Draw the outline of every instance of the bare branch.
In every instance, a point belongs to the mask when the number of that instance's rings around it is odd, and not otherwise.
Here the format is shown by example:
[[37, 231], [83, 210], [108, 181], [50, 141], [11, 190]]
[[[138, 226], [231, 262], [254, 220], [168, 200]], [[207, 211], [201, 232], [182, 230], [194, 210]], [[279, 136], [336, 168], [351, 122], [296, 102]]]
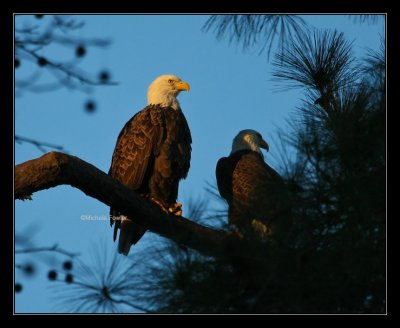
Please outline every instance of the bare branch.
[[58, 64], [48, 59], [38, 55], [34, 50], [28, 49], [21, 44], [17, 45], [17, 49], [21, 50], [28, 54], [34, 58], [39, 61], [41, 60], [45, 60], [44, 66], [57, 70], [65, 74], [68, 79], [77, 79], [80, 83], [89, 85], [93, 86], [106, 85], [116, 85], [119, 83], [108, 81], [99, 81], [93, 80], [88, 77], [84, 74], [65, 66], [64, 64]]
[[80, 254], [78, 253], [72, 253], [58, 247], [58, 244], [54, 244], [53, 246], [49, 247], [44, 247], [30, 248], [15, 250], [15, 254], [38, 253], [36, 252], [53, 252], [65, 255], [72, 258], [77, 256]]
[[[78, 90], [87, 93], [91, 91], [93, 86], [106, 85], [115, 85], [116, 83], [106, 79], [98, 78], [89, 74], [78, 67], [81, 60], [86, 54], [88, 47], [94, 47], [103, 48], [109, 46], [112, 41], [108, 38], [86, 38], [74, 35], [74, 31], [82, 28], [85, 23], [74, 19], [65, 15], [51, 15], [43, 23], [34, 23], [23, 20], [18, 20], [20, 26], [16, 26], [15, 31], [15, 57], [18, 64], [14, 67], [18, 68], [23, 58], [36, 62], [38, 66], [34, 70], [34, 78], [17, 78], [16, 83], [17, 90], [19, 96], [24, 91], [38, 92], [53, 91], [63, 87], [74, 90]], [[47, 49], [51, 48], [56, 45], [63, 47], [75, 48], [73, 57], [70, 61], [64, 60], [61, 62], [55, 58], [52, 58], [42, 53]], [[56, 76], [51, 82], [44, 83], [38, 80], [39, 75], [38, 72], [44, 72], [44, 70]]]
[[45, 153], [46, 151], [47, 150], [43, 147], [47, 147], [63, 151], [65, 152], [63, 146], [53, 144], [45, 142], [43, 142], [28, 138], [16, 135], [15, 138], [15, 142], [19, 143], [23, 143], [24, 142], [32, 144], [36, 146], [41, 152]]
[[254, 260], [260, 257], [254, 252], [249, 252], [251, 245], [240, 239], [236, 235], [219, 230], [212, 229], [193, 222], [185, 218], [166, 213], [153, 203], [137, 194], [119, 182], [90, 164], [76, 157], [58, 152], [50, 152], [38, 158], [20, 164], [15, 167], [15, 198], [20, 199], [25, 199], [35, 192], [60, 185], [67, 184], [79, 189], [88, 195], [112, 207], [129, 216], [134, 216], [137, 222], [150, 230], [175, 242], [195, 249], [206, 255], [217, 256], [239, 256], [249, 259], [249, 255]]

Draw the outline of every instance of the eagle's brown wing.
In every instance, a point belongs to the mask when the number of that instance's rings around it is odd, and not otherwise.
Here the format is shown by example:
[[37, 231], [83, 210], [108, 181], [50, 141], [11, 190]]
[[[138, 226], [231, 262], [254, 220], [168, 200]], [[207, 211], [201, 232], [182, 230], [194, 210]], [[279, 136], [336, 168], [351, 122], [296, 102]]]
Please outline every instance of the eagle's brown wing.
[[278, 173], [265, 163], [261, 155], [253, 151], [247, 150], [243, 150], [232, 154], [228, 157], [221, 158], [217, 163], [216, 174], [218, 186], [221, 196], [227, 200], [229, 205], [229, 222], [241, 229], [246, 229], [255, 223], [261, 225], [268, 225], [282, 217], [282, 212], [286, 203], [286, 195], [284, 183]]
[[140, 189], [145, 175], [150, 165], [159, 152], [162, 141], [165, 136], [165, 122], [163, 110], [155, 106], [149, 106], [139, 112], [128, 121], [120, 133], [118, 137], [115, 149], [113, 154], [111, 166], [109, 172], [111, 176], [118, 180], [131, 189], [136, 190]]
[[216, 177], [218, 189], [220, 193], [221, 197], [223, 197], [230, 204], [232, 197], [232, 175], [235, 167], [236, 161], [228, 157], [223, 157], [217, 162], [216, 171]]
[[[156, 106], [149, 105], [130, 119], [125, 125], [118, 137], [115, 149], [113, 154], [111, 166], [109, 172], [110, 175], [131, 189], [143, 193], [147, 193], [146, 176], [150, 174], [155, 160], [160, 150], [162, 142], [165, 137], [165, 120], [163, 110]], [[145, 230], [134, 223], [135, 227], [129, 227], [138, 236], [133, 236], [132, 240], [136, 242], [143, 234]], [[114, 222], [114, 216], [118, 216], [119, 213], [116, 209], [110, 208], [111, 226]], [[115, 241], [117, 232], [121, 224], [121, 220], [115, 220], [114, 239]]]

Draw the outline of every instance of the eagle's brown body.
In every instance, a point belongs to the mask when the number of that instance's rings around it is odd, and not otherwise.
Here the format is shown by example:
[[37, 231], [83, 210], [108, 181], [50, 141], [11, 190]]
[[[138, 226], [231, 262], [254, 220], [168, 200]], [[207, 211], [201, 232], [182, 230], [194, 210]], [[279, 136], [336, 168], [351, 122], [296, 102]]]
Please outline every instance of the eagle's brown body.
[[[180, 109], [158, 105], [149, 105], [131, 118], [126, 124], [119, 135], [113, 155], [109, 175], [116, 179], [133, 190], [146, 197], [151, 198], [167, 209], [174, 205], [177, 199], [179, 181], [187, 176], [190, 167], [191, 149], [191, 134], [185, 117]], [[146, 230], [134, 222], [134, 218], [123, 221], [116, 219], [121, 213], [111, 207], [110, 212], [112, 225], [115, 220], [114, 241], [119, 227], [121, 229], [120, 236], [119, 251], [125, 254], [127, 249], [138, 241]]]
[[276, 222], [285, 210], [285, 201], [286, 197], [284, 184], [282, 179], [275, 170], [265, 163], [260, 153], [250, 150], [240, 150], [232, 154], [228, 157], [223, 157], [217, 162], [216, 173], [218, 188], [222, 197], [226, 199], [229, 205], [229, 223], [235, 225], [241, 234], [251, 237], [258, 236], [256, 237], [263, 238], [274, 233], [274, 228]]

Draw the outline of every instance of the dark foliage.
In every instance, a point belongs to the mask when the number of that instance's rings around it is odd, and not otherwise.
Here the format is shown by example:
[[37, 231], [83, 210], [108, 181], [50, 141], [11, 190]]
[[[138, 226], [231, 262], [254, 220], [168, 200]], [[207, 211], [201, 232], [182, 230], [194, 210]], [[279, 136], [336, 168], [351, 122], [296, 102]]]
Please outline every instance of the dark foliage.
[[96, 105], [95, 101], [91, 100], [87, 100], [84, 107], [85, 107], [86, 112], [88, 113], [92, 113], [96, 111]]
[[[236, 42], [237, 44], [242, 45], [243, 50], [248, 50], [257, 48], [260, 54], [266, 52], [267, 58], [270, 57], [272, 48], [276, 46], [281, 54], [285, 51], [285, 45], [289, 43], [292, 38], [304, 38], [310, 33], [310, 27], [304, 19], [298, 15], [278, 14], [256, 15], [258, 14], [248, 14], [246, 15], [212, 15], [203, 26], [203, 30], [207, 32], [210, 31], [214, 32], [218, 40], [227, 38], [230, 43]], [[384, 19], [384, 15], [348, 15], [348, 18], [357, 23], [369, 23], [374, 24]]]
[[134, 311], [139, 312], [149, 312], [149, 308], [141, 307], [135, 294], [135, 290], [141, 290], [142, 284], [137, 274], [138, 263], [132, 261], [128, 258], [120, 255], [112, 248], [112, 253], [106, 247], [104, 241], [99, 247], [95, 247], [92, 256], [93, 261], [82, 261], [79, 259], [75, 260], [74, 274], [66, 273], [64, 280], [58, 280], [54, 286], [56, 291], [55, 296], [55, 302], [57, 306], [62, 312], [83, 313], [107, 313], [130, 312]]
[[86, 55], [86, 47], [84, 45], [81, 45], [77, 46], [75, 53], [77, 57], [82, 57]]
[[110, 73], [107, 71], [101, 71], [99, 74], [99, 80], [105, 83], [109, 81], [110, 79]]
[[22, 292], [23, 288], [22, 284], [18, 283], [16, 283], [14, 287], [15, 293], [19, 293]]
[[64, 271], [65, 270], [69, 271], [72, 270], [73, 266], [73, 262], [71, 261], [65, 261], [63, 264]]
[[275, 59], [275, 76], [289, 85], [306, 88], [305, 99], [289, 122], [290, 129], [282, 132], [283, 141], [296, 155], [293, 161], [288, 160], [283, 173], [290, 193], [293, 224], [290, 242], [283, 245], [255, 245], [259, 250], [257, 259], [252, 258], [255, 254], [250, 248], [248, 261], [229, 258], [229, 251], [225, 259], [207, 258], [192, 251], [174, 246], [162, 251], [164, 261], [158, 261], [146, 275], [147, 291], [142, 294], [147, 304], [151, 303], [155, 311], [173, 313], [385, 313], [386, 309], [386, 162], [386, 141], [385, 62], [384, 51], [370, 52], [361, 64], [356, 64], [351, 52], [351, 44], [338, 32], [318, 31], [306, 37], [296, 37]]
[[56, 271], [52, 270], [50, 271], [49, 271], [47, 276], [49, 280], [56, 280], [58, 275]]
[[[115, 85], [116, 83], [111, 80], [109, 72], [103, 69], [98, 77], [83, 70], [81, 64], [83, 57], [87, 56], [88, 48], [104, 48], [110, 45], [111, 41], [104, 38], [84, 38], [77, 36], [76, 31], [84, 27], [84, 22], [75, 19], [67, 15], [15, 15], [15, 51], [14, 68], [18, 70], [15, 75], [15, 86], [16, 96], [20, 96], [29, 91], [34, 93], [51, 92], [64, 88], [81, 91], [87, 93], [92, 92], [95, 86]], [[16, 135], [16, 143], [29, 143], [36, 146], [42, 152], [46, 152], [46, 148], [65, 150], [61, 146]], [[92, 100], [91, 105], [83, 105], [86, 113], [94, 113], [97, 108]], [[60, 55], [55, 57], [54, 52], [69, 54], [70, 59], [59, 59]], [[75, 50], [75, 54], [69, 50], [72, 46]]]
[[36, 272], [36, 268], [34, 264], [29, 262], [21, 266], [22, 272], [23, 272], [25, 276], [29, 277], [34, 275]]
[[[38, 247], [34, 239], [38, 228], [39, 227], [34, 224], [26, 227], [23, 231], [19, 231], [15, 236], [15, 257], [16, 261], [15, 266], [15, 279], [19, 281], [15, 288], [17, 289], [17, 285], [29, 285], [29, 283], [34, 283], [34, 281], [27, 281], [36, 277], [40, 274], [43, 264], [48, 271], [46, 272], [48, 280], [53, 280], [57, 278], [57, 273], [54, 267], [60, 261], [64, 261], [64, 270], [65, 268], [65, 263], [70, 263], [72, 268], [72, 259], [79, 255], [78, 253], [73, 253], [61, 248], [56, 244], [49, 246]], [[69, 260], [65, 260], [67, 257]]]
[[227, 37], [230, 43], [234, 41], [242, 44], [243, 49], [247, 50], [258, 46], [260, 53], [267, 51], [268, 58], [274, 45], [276, 45], [282, 50], [284, 45], [290, 38], [293, 35], [300, 37], [306, 35], [307, 29], [307, 24], [302, 18], [296, 15], [212, 15], [206, 22], [203, 28], [206, 31], [213, 30], [219, 40]]
[[72, 284], [74, 281], [74, 276], [72, 274], [68, 273], [65, 277], [65, 282], [68, 284]]
[[[84, 27], [84, 22], [76, 20], [67, 15], [17, 15], [15, 18], [15, 54], [16, 58], [15, 63], [15, 68], [19, 67], [22, 63], [26, 64], [24, 70], [21, 69], [16, 76], [15, 86], [17, 95], [22, 95], [25, 91], [36, 92], [47, 92], [65, 88], [89, 92], [91, 91], [91, 87], [99, 85], [109, 85], [116, 84], [109, 79], [105, 80], [97, 80], [88, 73], [82, 70], [80, 66], [81, 59], [86, 55], [89, 47], [98, 47], [103, 48], [109, 45], [110, 41], [104, 38], [84, 38], [76, 36], [76, 31]], [[67, 54], [71, 53], [71, 59], [65, 59], [61, 60], [54, 56], [54, 51], [59, 51], [62, 50]], [[68, 48], [75, 48], [75, 56]], [[37, 66], [29, 64], [33, 61]], [[37, 18], [32, 21], [32, 17]]]

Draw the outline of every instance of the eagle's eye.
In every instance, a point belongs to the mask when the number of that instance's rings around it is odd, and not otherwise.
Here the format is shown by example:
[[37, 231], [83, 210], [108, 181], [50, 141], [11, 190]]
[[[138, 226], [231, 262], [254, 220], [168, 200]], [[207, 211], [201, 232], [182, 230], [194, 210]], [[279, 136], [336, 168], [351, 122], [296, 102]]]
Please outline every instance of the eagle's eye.
[[174, 81], [171, 79], [169, 79], [168, 82], [170, 84]]

